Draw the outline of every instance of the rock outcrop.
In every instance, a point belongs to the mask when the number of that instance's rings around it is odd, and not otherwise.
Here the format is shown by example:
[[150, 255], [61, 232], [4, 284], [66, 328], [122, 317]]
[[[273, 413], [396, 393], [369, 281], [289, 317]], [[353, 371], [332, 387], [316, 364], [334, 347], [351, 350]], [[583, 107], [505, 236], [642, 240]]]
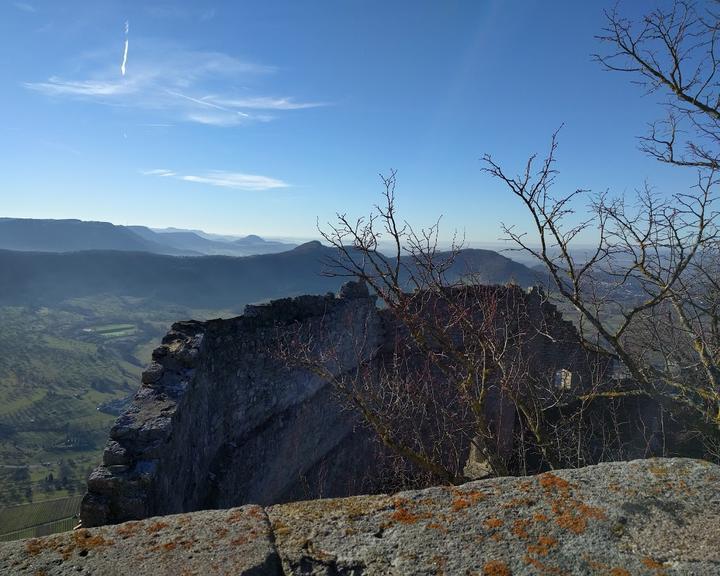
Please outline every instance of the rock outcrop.
[[[376, 303], [364, 284], [348, 283], [335, 295], [295, 297], [246, 308], [244, 315], [233, 319], [176, 323], [153, 354], [153, 361], [142, 375], [142, 384], [129, 409], [119, 417], [110, 434], [101, 465], [92, 472], [80, 514], [85, 527], [211, 508], [227, 508], [248, 503], [266, 505], [313, 497], [344, 496], [369, 492], [372, 474], [378, 475], [377, 449], [351, 412], [343, 409], [328, 381], [301, 369], [292, 369], [276, 355], [279, 343], [293, 330], [320, 352], [333, 350], [326, 367], [334, 376], [351, 372], [360, 364], [382, 358], [383, 350], [393, 349], [402, 332]], [[586, 360], [574, 327], [535, 289], [526, 292], [518, 287], [467, 287], [463, 289], [490, 291], [510, 311], [523, 308], [528, 322], [545, 327], [531, 342], [530, 358], [550, 381], [557, 368], [572, 368]], [[496, 418], [500, 437], [512, 442], [515, 410], [503, 410], [503, 398], [492, 398], [488, 402], [489, 419]]]
[[427, 574], [505, 576], [550, 574], [555, 575], [654, 576], [666, 575], [707, 576], [720, 574], [720, 466], [689, 459], [651, 459], [621, 463], [612, 463], [521, 478], [500, 478], [475, 482], [457, 487], [441, 487], [385, 495], [309, 501], [267, 507], [247, 506], [228, 510], [197, 512], [87, 529], [36, 539], [0, 544], [0, 573], [55, 576], [75, 574], [131, 575], [220, 574], [265, 575], [423, 575]]
[[[153, 354], [153, 362], [142, 374], [142, 384], [129, 409], [119, 418], [111, 430], [101, 465], [90, 475], [81, 514], [84, 527], [207, 508], [224, 508], [248, 502], [265, 504], [318, 495], [347, 495], [360, 489], [346, 484], [360, 475], [362, 458], [343, 458], [342, 447], [362, 451], [366, 445], [354, 432], [356, 421], [340, 406], [327, 382], [309, 372], [291, 369], [276, 356], [279, 335], [287, 325], [302, 325], [319, 346], [333, 349], [338, 357], [332, 368], [338, 374], [352, 369], [380, 344], [381, 326], [375, 303], [366, 290], [347, 290], [340, 295], [306, 296], [275, 301], [267, 305], [248, 306], [243, 316], [228, 320], [176, 323]], [[363, 325], [367, 352], [358, 352], [347, 326]], [[309, 475], [330, 453], [340, 453], [323, 471], [322, 487]], [[332, 466], [342, 466], [345, 473], [335, 475]]]

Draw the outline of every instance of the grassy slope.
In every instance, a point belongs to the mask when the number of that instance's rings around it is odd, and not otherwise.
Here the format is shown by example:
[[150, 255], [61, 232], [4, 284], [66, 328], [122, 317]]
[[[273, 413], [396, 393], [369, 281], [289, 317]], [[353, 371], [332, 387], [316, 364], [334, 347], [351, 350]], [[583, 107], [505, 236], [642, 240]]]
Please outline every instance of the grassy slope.
[[99, 404], [127, 397], [137, 388], [140, 372], [171, 323], [184, 318], [229, 317], [239, 312], [228, 310], [195, 310], [138, 298], [95, 296], [64, 301], [52, 307], [0, 307], [0, 417], [0, 507], [57, 498], [83, 492], [86, 474], [99, 460], [101, 451], [115, 416], [97, 410]]

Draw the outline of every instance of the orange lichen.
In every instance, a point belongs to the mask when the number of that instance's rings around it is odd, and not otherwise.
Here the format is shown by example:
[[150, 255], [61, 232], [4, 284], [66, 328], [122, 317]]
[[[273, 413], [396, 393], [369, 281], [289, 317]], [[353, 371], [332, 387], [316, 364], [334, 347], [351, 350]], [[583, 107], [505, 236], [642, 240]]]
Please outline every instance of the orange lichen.
[[483, 576], [511, 576], [512, 572], [505, 562], [499, 561], [490, 561], [483, 566]]
[[579, 501], [570, 499], [571, 500], [555, 500], [551, 505], [552, 511], [556, 516], [555, 521], [559, 526], [576, 534], [581, 534], [587, 529], [588, 519], [602, 520], [606, 518], [604, 511], [598, 507], [590, 506]]
[[504, 524], [503, 520], [500, 519], [495, 517], [492, 517], [485, 520], [484, 524], [487, 529], [493, 529], [498, 528], [503, 526]]
[[566, 493], [572, 485], [569, 482], [551, 473], [545, 473], [540, 476], [538, 480], [539, 484], [547, 491], [557, 491]]
[[27, 553], [34, 556], [45, 550], [51, 550], [57, 552], [64, 560], [68, 560], [76, 549], [87, 551], [96, 548], [113, 544], [114, 542], [106, 539], [99, 533], [94, 534], [87, 529], [81, 529], [72, 533], [71, 538], [61, 537], [55, 537], [42, 540], [38, 539], [32, 539], [27, 541], [25, 545]]
[[631, 573], [627, 570], [623, 568], [611, 567], [607, 564], [593, 560], [589, 555], [583, 555], [583, 558], [594, 571], [594, 573], [605, 574], [608, 576], [631, 576]]
[[650, 557], [644, 557], [641, 561], [645, 566], [651, 569], [658, 570], [664, 570], [664, 565]]
[[250, 540], [248, 538], [242, 535], [240, 535], [235, 538], [231, 540], [231, 544], [238, 546], [247, 544]]
[[557, 546], [558, 541], [554, 537], [548, 536], [542, 536], [538, 538], [538, 542], [536, 545], [532, 545], [528, 546], [528, 551], [533, 554], [544, 557], [548, 555], [550, 551], [553, 547]]
[[517, 537], [523, 539], [527, 539], [529, 536], [527, 529], [529, 527], [530, 521], [525, 519], [519, 519], [514, 521], [512, 528], [512, 533]]
[[264, 514], [262, 509], [259, 507], [255, 506], [248, 509], [247, 512], [248, 515], [256, 519], [260, 519], [264, 518]]
[[126, 539], [131, 536], [136, 535], [142, 523], [137, 521], [131, 521], [121, 525], [116, 528], [116, 533], [124, 539]]
[[169, 526], [169, 524], [165, 522], [160, 521], [156, 521], [146, 527], [146, 532], [149, 534], [156, 534], [160, 531]]
[[536, 500], [530, 497], [518, 497], [510, 500], [504, 503], [503, 507], [507, 509], [511, 508], [531, 506], [535, 504]]
[[538, 512], [533, 515], [533, 520], [536, 522], [547, 522], [549, 519], [547, 515], [543, 513]]
[[426, 527], [437, 530], [441, 532], [446, 533], [448, 532], [448, 528], [445, 526], [441, 524], [436, 522], [433, 522], [426, 525], [428, 526]]
[[232, 524], [236, 524], [245, 520], [246, 520], [246, 516], [242, 509], [236, 509], [231, 511], [227, 518], [227, 522]]
[[413, 524], [423, 519], [427, 519], [432, 516], [428, 513], [417, 512], [413, 510], [416, 506], [415, 503], [405, 498], [395, 498], [393, 501], [394, 511], [390, 516], [390, 521], [405, 524]]
[[176, 549], [176, 548], [180, 542], [179, 539], [175, 539], [175, 540], [162, 543], [163, 544], [157, 544], [151, 547], [150, 550], [152, 552], [156, 552], [161, 551], [166, 552], [170, 552]]
[[478, 491], [472, 491], [470, 492], [455, 492], [452, 504], [452, 509], [456, 512], [476, 504], [487, 497], [485, 493]]
[[39, 554], [45, 547], [41, 541], [37, 539], [31, 539], [26, 541], [25, 545], [27, 553], [34, 556]]
[[417, 521], [422, 518], [418, 515], [411, 512], [405, 508], [398, 508], [390, 516], [391, 520], [404, 524], [413, 524], [417, 522]]

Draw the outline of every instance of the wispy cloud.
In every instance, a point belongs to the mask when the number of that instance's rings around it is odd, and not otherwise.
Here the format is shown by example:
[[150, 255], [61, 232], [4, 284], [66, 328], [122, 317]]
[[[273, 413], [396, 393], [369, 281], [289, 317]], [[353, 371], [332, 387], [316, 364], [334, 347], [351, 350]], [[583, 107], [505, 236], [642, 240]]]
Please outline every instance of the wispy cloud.
[[31, 90], [54, 96], [58, 95], [84, 97], [102, 97], [126, 95], [131, 94], [137, 91], [137, 87], [131, 82], [129, 83], [98, 80], [67, 81], [57, 77], [51, 77], [45, 82], [24, 83], [24, 86]]
[[164, 169], [153, 169], [151, 170], [142, 171], [142, 175], [158, 176], [167, 177], [176, 175], [176, 173], [170, 170]]
[[278, 98], [263, 96], [258, 97], [236, 98], [216, 97], [208, 97], [208, 101], [230, 108], [237, 108], [257, 110], [299, 110], [326, 106], [329, 104], [322, 102], [298, 102], [290, 98]]
[[142, 174], [150, 176], [165, 177], [172, 177], [183, 181], [212, 186], [245, 191], [262, 191], [276, 189], [287, 188], [291, 185], [282, 180], [261, 175], [250, 174], [217, 170], [211, 170], [202, 172], [195, 174], [180, 174], [171, 170], [163, 169], [144, 170]]
[[254, 116], [250, 117], [249, 115], [243, 113], [242, 115], [233, 113], [223, 112], [189, 112], [186, 118], [189, 121], [210, 126], [229, 127], [237, 126], [247, 122], [250, 118], [253, 120], [262, 121], [262, 118]]
[[13, 6], [18, 9], [27, 12], [32, 13], [36, 13], [37, 9], [35, 7], [28, 3], [24, 2], [13, 2]]
[[[133, 107], [158, 113], [160, 117], [152, 120], [167, 121], [183, 121], [218, 126], [234, 126], [253, 121], [265, 122], [278, 118], [277, 114], [325, 106], [325, 102], [303, 101], [287, 96], [274, 96], [263, 94], [248, 94], [247, 87], [238, 93], [237, 85], [259, 85], [262, 78], [277, 73], [273, 67], [251, 62], [219, 52], [187, 50], [176, 44], [145, 39], [134, 39], [133, 66], [125, 68], [127, 34], [111, 57], [111, 50], [93, 52], [80, 61], [78, 68], [85, 71], [84, 77], [71, 78], [55, 75], [45, 80], [23, 83], [27, 89], [52, 97], [62, 97], [94, 101], [106, 105]], [[123, 50], [123, 65], [120, 72], [112, 62], [117, 56], [117, 50]]]

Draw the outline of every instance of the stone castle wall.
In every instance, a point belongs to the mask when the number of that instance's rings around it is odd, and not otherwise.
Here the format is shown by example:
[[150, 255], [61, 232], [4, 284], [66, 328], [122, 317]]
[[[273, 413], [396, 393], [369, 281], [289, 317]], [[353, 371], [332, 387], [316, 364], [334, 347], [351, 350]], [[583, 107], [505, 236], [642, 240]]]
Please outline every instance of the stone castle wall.
[[[84, 527], [209, 508], [225, 508], [249, 503], [268, 504], [311, 497], [352, 495], [368, 490], [362, 479], [372, 472], [375, 455], [369, 437], [350, 412], [343, 410], [330, 383], [308, 372], [291, 368], [274, 353], [284, 334], [300, 326], [304, 338], [311, 339], [316, 350], [333, 349], [334, 355], [329, 369], [337, 375], [353, 370], [361, 362], [370, 360], [396, 336], [384, 311], [379, 310], [364, 286], [348, 283], [338, 295], [308, 296], [279, 300], [260, 306], [248, 306], [243, 316], [226, 320], [177, 322], [153, 354], [153, 361], [143, 374], [142, 383], [129, 409], [119, 418], [111, 430], [101, 465], [91, 473], [81, 512]], [[516, 299], [528, 308], [530, 321], [545, 322], [550, 336], [533, 343], [535, 361], [550, 375], [559, 368], [582, 366], [576, 330], [534, 289], [527, 293], [516, 287], [494, 287], [509, 300]], [[514, 419], [502, 417], [502, 426], [511, 438]], [[492, 410], [499, 413], [503, 402], [494, 402]], [[358, 334], [362, 335], [363, 347], [358, 351]]]

